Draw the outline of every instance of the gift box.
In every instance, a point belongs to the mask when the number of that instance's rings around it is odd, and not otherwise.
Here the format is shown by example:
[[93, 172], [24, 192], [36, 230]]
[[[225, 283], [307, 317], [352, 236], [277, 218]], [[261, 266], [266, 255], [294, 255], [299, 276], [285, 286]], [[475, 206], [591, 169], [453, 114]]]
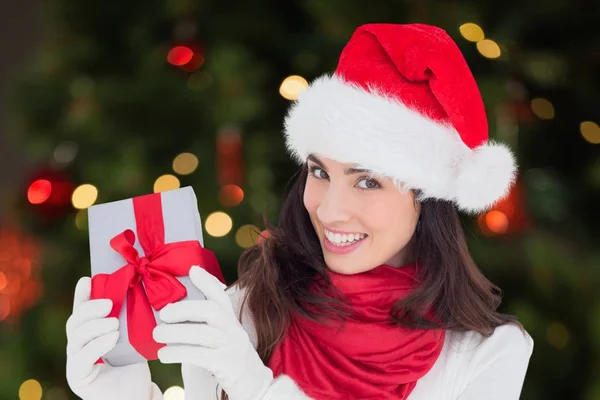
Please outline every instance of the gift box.
[[118, 317], [120, 335], [116, 346], [100, 361], [115, 366], [127, 365], [157, 358], [157, 352], [164, 345], [153, 341], [152, 331], [160, 321], [158, 313], [167, 304], [186, 299], [205, 299], [204, 295], [193, 285], [188, 275], [191, 265], [199, 265], [224, 282], [215, 254], [204, 248], [201, 222], [195, 194], [191, 187], [136, 197], [129, 199], [91, 206], [88, 210], [88, 217], [93, 299], [109, 298], [114, 302], [110, 317]]

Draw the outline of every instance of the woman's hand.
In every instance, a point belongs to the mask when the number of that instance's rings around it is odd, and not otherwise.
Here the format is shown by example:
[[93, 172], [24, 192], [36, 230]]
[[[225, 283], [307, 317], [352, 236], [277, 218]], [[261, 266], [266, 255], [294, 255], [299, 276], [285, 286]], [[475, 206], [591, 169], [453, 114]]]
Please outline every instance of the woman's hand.
[[118, 367], [112, 367], [107, 364], [95, 364], [98, 359], [113, 349], [117, 342], [119, 335], [118, 329], [119, 321], [115, 318], [107, 318], [112, 308], [112, 302], [108, 299], [90, 300], [91, 282], [90, 277], [83, 277], [77, 283], [75, 291], [73, 312], [66, 323], [67, 347], [66, 379], [71, 390], [79, 397], [85, 400], [91, 400], [162, 399], [162, 395], [158, 387], [151, 382], [151, 376], [147, 362]]
[[159, 350], [158, 357], [164, 363], [187, 363], [201, 367], [212, 373], [231, 400], [253, 400], [262, 398], [273, 381], [272, 371], [264, 365], [251, 343], [247, 334], [237, 319], [228, 295], [224, 292], [225, 286], [209, 273], [197, 266], [192, 266], [189, 275], [194, 285], [203, 292], [208, 300], [186, 300], [168, 305], [161, 310], [160, 317], [163, 323], [157, 326], [154, 331], [154, 340], [168, 345]]

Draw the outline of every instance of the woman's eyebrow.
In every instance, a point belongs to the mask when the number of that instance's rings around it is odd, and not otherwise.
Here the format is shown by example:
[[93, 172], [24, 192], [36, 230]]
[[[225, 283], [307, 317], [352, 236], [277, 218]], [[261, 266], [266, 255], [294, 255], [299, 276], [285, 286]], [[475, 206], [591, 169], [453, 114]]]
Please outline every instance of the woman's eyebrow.
[[[367, 173], [372, 174], [372, 171], [371, 171], [367, 169], [355, 167], [349, 167], [344, 170], [345, 175], [349, 175], [361, 173]], [[307, 157], [307, 161], [311, 161], [318, 165], [321, 168], [326, 169], [323, 162], [317, 157], [316, 156], [311, 154]]]

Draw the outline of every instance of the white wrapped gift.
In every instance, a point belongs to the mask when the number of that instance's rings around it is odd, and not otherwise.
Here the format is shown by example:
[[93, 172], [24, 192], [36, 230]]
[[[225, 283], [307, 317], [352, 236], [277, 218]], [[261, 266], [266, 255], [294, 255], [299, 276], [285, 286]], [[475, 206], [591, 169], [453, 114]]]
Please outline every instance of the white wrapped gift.
[[[120, 336], [117, 345], [104, 358], [104, 362], [114, 366], [121, 366], [156, 359], [156, 352], [160, 346], [152, 338], [151, 327], [159, 323], [158, 313], [178, 292], [180, 299], [205, 299], [204, 295], [193, 285], [187, 274], [192, 265], [198, 264], [223, 280], [215, 255], [204, 248], [201, 222], [195, 194], [191, 186], [179, 189], [91, 206], [88, 210], [88, 216], [93, 298], [111, 298], [113, 302], [112, 316], [118, 316]], [[128, 325], [131, 320], [138, 321], [133, 328]], [[127, 311], [128, 307], [133, 308], [130, 316]], [[161, 230], [164, 234], [161, 244]], [[144, 246], [149, 253], [145, 255]], [[123, 305], [118, 309], [120, 300]]]

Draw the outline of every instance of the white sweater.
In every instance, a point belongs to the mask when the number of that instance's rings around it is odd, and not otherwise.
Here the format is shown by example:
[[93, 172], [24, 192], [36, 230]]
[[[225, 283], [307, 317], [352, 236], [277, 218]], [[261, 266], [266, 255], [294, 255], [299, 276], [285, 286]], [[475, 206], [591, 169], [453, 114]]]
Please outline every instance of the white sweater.
[[[491, 337], [485, 338], [475, 332], [447, 332], [443, 349], [432, 369], [420, 379], [408, 400], [510, 400], [519, 399], [533, 347], [533, 339], [514, 325], [506, 325], [497, 328]], [[216, 380], [204, 370], [191, 365], [182, 364], [182, 374], [187, 400], [216, 400], [219, 392]], [[275, 380], [263, 400], [309, 400], [289, 377], [281, 376]], [[255, 347], [256, 337], [249, 313], [243, 309], [242, 314], [242, 323]], [[236, 311], [240, 310], [243, 290], [229, 289], [230, 297]], [[160, 392], [156, 386], [153, 400], [163, 399]]]

